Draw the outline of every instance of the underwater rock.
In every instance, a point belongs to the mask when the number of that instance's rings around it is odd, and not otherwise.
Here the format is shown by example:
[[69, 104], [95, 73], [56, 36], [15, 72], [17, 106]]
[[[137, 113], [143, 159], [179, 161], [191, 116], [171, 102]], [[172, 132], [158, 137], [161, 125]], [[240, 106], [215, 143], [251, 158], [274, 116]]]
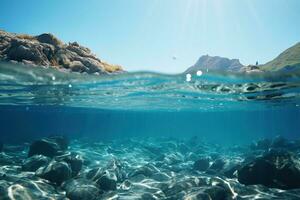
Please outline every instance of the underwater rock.
[[94, 168], [88, 171], [85, 176], [87, 179], [94, 181], [98, 179], [102, 176], [104, 172], [102, 168], [98, 167], [96, 168]]
[[280, 149], [278, 150], [272, 149], [264, 155], [257, 158], [252, 161], [245, 164], [238, 170], [238, 181], [246, 185], [260, 184], [264, 185], [268, 187], [272, 187], [282, 189], [289, 189], [300, 188], [300, 168], [299, 159], [292, 153], [285, 150]]
[[220, 158], [218, 159], [217, 159], [214, 161], [213, 162], [211, 166], [210, 165], [209, 169], [216, 170], [222, 170], [226, 163], [226, 161], [224, 159]]
[[[9, 188], [14, 191], [15, 199], [27, 200], [24, 195], [26, 191], [31, 199], [68, 199], [72, 200], [83, 199], [93, 200], [104, 199], [163, 199], [167, 200], [178, 199], [193, 200], [201, 199], [214, 200], [241, 199], [250, 200], [258, 197], [262, 199], [300, 199], [300, 175], [299, 152], [296, 148], [290, 153], [290, 143], [297, 144], [297, 141], [288, 141], [288, 146], [284, 148], [276, 148], [267, 150], [252, 150], [245, 144], [242, 150], [237, 151], [206, 143], [201, 144], [207, 151], [196, 154], [197, 147], [183, 154], [179, 153], [179, 145], [175, 148], [172, 144], [161, 140], [149, 140], [133, 141], [115, 140], [98, 144], [99, 149], [80, 140], [72, 142], [70, 149], [75, 152], [67, 152], [53, 157], [51, 161], [43, 164], [39, 168], [34, 164], [51, 159], [40, 154], [27, 158], [26, 151], [20, 151], [16, 148], [0, 153], [0, 161], [2, 156], [5, 162], [2, 167], [0, 162], [0, 198], [7, 198]], [[143, 145], [149, 143], [155, 148], [165, 147], [157, 158], [150, 152], [145, 150]], [[122, 155], [118, 158], [104, 150], [109, 147], [117, 151], [122, 150]], [[197, 160], [204, 172], [191, 170], [195, 164]], [[31, 168], [38, 168], [35, 173], [29, 172]], [[177, 163], [172, 161], [173, 157], [180, 158]], [[164, 163], [166, 156], [172, 164]], [[82, 164], [87, 159], [94, 162]], [[288, 189], [292, 190], [278, 190], [273, 188]], [[25, 167], [30, 169], [24, 172]]]
[[128, 172], [124, 169], [126, 168], [125, 163], [120, 161], [119, 159], [113, 158], [113, 159], [109, 161], [105, 168], [106, 171], [107, 169], [110, 173], [114, 173], [116, 175], [118, 183], [119, 182], [120, 182], [124, 181], [127, 177]]
[[25, 159], [22, 165], [22, 170], [25, 171], [29, 171], [34, 172], [41, 167], [49, 163], [51, 160], [50, 158], [42, 155], [35, 155], [29, 158]]
[[222, 174], [227, 177], [229, 178], [233, 178], [236, 177], [236, 173], [237, 171], [241, 166], [240, 162], [234, 161], [230, 161], [226, 163], [222, 171]]
[[4, 146], [2, 142], [0, 140], [0, 152], [4, 151], [3, 150], [3, 146]]
[[119, 164], [120, 163], [116, 164], [115, 162], [109, 162], [109, 164], [107, 166], [103, 167], [97, 167], [93, 168], [88, 171], [83, 173], [83, 177], [84, 176], [88, 179], [93, 181], [97, 181], [98, 180], [104, 175], [110, 174], [111, 175], [115, 178], [116, 178], [116, 181], [121, 182], [125, 180], [126, 176], [125, 172], [121, 168]]
[[203, 190], [203, 193], [208, 194], [209, 198], [209, 199], [216, 200], [225, 200], [228, 195], [228, 193], [223, 187], [217, 186], [212, 186], [210, 187], [209, 187]]
[[206, 170], [207, 175], [208, 174], [215, 175], [223, 175], [229, 178], [233, 178], [234, 176], [235, 171], [238, 169], [239, 165], [236, 165], [236, 163], [226, 160], [228, 159], [221, 158], [217, 158], [219, 159], [214, 160], [210, 167]]
[[63, 182], [71, 178], [72, 174], [72, 171], [69, 166], [66, 162], [62, 162], [52, 161], [47, 166], [40, 168], [36, 171], [36, 175], [58, 185], [59, 185]]
[[220, 178], [221, 177], [215, 176], [217, 177], [213, 177], [209, 178], [209, 188], [206, 188], [206, 193], [208, 193], [212, 199], [236, 199], [237, 195], [237, 194], [232, 187], [234, 185], [236, 185], [236, 182], [231, 182], [231, 185], [228, 180]]
[[82, 168], [84, 161], [81, 155], [80, 155], [76, 153], [72, 152], [69, 154], [64, 155], [54, 158], [58, 161], [63, 161], [67, 163], [68, 163], [71, 168], [72, 172], [72, 176], [76, 176], [80, 171]]
[[273, 148], [283, 148], [288, 146], [288, 142], [287, 139], [283, 138], [285, 137], [280, 136], [276, 136], [272, 141], [270, 146]]
[[55, 143], [46, 139], [42, 139], [34, 142], [30, 145], [29, 154], [28, 152], [28, 157], [30, 157], [34, 155], [43, 155], [51, 158], [57, 155], [59, 150], [59, 146]]
[[125, 191], [130, 190], [130, 189], [132, 185], [132, 184], [129, 180], [125, 180], [124, 182], [120, 184], [120, 189]]
[[52, 136], [48, 137], [48, 139], [54, 141], [60, 148], [60, 149], [64, 151], [68, 149], [70, 143], [69, 139], [65, 136], [57, 135]]
[[117, 188], [117, 178], [115, 174], [113, 173], [109, 173], [111, 172], [106, 171], [96, 182], [100, 189], [105, 191], [116, 190]]
[[271, 144], [271, 140], [267, 139], [263, 139], [256, 141], [257, 142], [251, 144], [250, 148], [253, 150], [266, 150], [270, 148]]
[[[191, 177], [189, 178], [188, 178], [180, 180], [173, 180], [175, 181], [171, 183], [166, 185], [162, 188], [162, 190], [166, 196], [171, 197], [175, 197], [172, 199], [176, 199], [177, 196], [178, 198], [178, 194], [189, 189], [194, 187], [198, 187], [201, 185], [201, 181], [197, 178]], [[184, 194], [183, 195], [184, 197]]]
[[4, 180], [0, 180], [0, 199], [3, 200], [10, 200], [9, 196], [8, 195], [7, 189], [8, 189], [10, 185], [9, 182], [8, 182]]
[[210, 165], [210, 163], [209, 158], [202, 157], [204, 158], [201, 158], [194, 162], [193, 169], [199, 171], [204, 171], [208, 169]]
[[165, 173], [163, 172], [162, 172], [153, 165], [152, 164], [149, 164], [145, 165], [136, 169], [128, 175], [131, 180], [140, 181], [144, 180], [142, 179], [150, 178], [157, 181], [167, 181], [171, 179], [171, 177]]
[[40, 180], [39, 181], [31, 180], [26, 178], [24, 179], [20, 179], [12, 183], [7, 181], [1, 180], [0, 181], [0, 199], [3, 200], [22, 200], [47, 199], [66, 200], [65, 195], [58, 193], [54, 187]]
[[39, 140], [36, 141], [31, 144], [29, 149], [28, 156], [29, 157], [33, 156], [34, 155], [43, 155], [52, 158], [60, 154], [68, 148], [68, 142], [66, 138], [58, 136], [54, 136], [56, 137], [52, 137]]
[[238, 178], [239, 182], [244, 184], [246, 185], [261, 184], [267, 186], [271, 186], [275, 172], [274, 166], [270, 163], [262, 158], [258, 158], [254, 162], [244, 166], [240, 169], [238, 171]]
[[14, 163], [14, 161], [12, 157], [10, 156], [9, 156], [3, 152], [0, 152], [0, 166], [9, 165], [15, 164]]
[[63, 183], [62, 188], [66, 191], [66, 195], [69, 199], [74, 200], [96, 200], [99, 195], [100, 191], [94, 183], [94, 182], [91, 181], [86, 179], [72, 179]]

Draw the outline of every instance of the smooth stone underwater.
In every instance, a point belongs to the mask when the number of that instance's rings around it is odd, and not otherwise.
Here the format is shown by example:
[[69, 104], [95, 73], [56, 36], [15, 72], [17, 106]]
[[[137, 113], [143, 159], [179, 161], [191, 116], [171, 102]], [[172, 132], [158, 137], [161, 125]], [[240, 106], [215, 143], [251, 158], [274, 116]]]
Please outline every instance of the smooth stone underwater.
[[[16, 146], [7, 144], [4, 148], [4, 152], [0, 152], [0, 199], [6, 200], [14, 198], [19, 200], [38, 199], [87, 200], [120, 199], [147, 200], [151, 199], [174, 200], [196, 200], [200, 199], [215, 200], [250, 200], [258, 198], [265, 199], [278, 199], [295, 200], [300, 198], [300, 175], [299, 160], [300, 150], [299, 141], [285, 139], [280, 137], [260, 140], [249, 145], [239, 146], [225, 146], [207, 143], [203, 141], [194, 141], [172, 138], [133, 138], [121, 140], [101, 141], [92, 141], [82, 138], [73, 140], [69, 142], [62, 137], [54, 136], [34, 141], [30, 144]], [[52, 148], [32, 148], [39, 141], [45, 142], [59, 151], [53, 154]], [[28, 152], [34, 149], [37, 154], [28, 157]], [[50, 153], [53, 157], [46, 157]]]

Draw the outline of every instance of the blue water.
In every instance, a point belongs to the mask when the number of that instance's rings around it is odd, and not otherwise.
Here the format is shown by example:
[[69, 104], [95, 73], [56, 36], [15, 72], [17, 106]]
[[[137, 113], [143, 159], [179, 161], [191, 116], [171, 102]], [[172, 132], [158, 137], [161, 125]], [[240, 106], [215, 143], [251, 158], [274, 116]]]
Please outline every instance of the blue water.
[[266, 74], [262, 75], [228, 74], [213, 72], [205, 72], [201, 77], [193, 73], [190, 82], [186, 78], [186, 74], [169, 75], [147, 72], [128, 73], [100, 77], [90, 75], [65, 73], [50, 69], [0, 63], [0, 119], [1, 131], [0, 140], [9, 143], [15, 143], [27, 141], [52, 134], [61, 134], [76, 138], [83, 137], [105, 139], [157, 136], [183, 138], [196, 136], [210, 141], [228, 144], [248, 143], [259, 138], [272, 137], [279, 135], [294, 139], [299, 137], [300, 119], [299, 79], [297, 74]]
[[[208, 71], [199, 74], [162, 74], [150, 72], [137, 72], [100, 76], [62, 72], [52, 69], [5, 63], [0, 63], [0, 199], [59, 199], [66, 196], [74, 199], [72, 195], [80, 195], [76, 199], [118, 199], [189, 199], [198, 193], [206, 199], [300, 199], [299, 183], [300, 171], [298, 166], [300, 118], [300, 72], [285, 72], [258, 74], [232, 74]], [[43, 159], [47, 161], [36, 169], [29, 169], [32, 164], [44, 157], [38, 154], [49, 156]], [[91, 193], [89, 188], [94, 188], [95, 192]], [[270, 179], [272, 184], [263, 181]], [[265, 138], [270, 140], [258, 140]]]

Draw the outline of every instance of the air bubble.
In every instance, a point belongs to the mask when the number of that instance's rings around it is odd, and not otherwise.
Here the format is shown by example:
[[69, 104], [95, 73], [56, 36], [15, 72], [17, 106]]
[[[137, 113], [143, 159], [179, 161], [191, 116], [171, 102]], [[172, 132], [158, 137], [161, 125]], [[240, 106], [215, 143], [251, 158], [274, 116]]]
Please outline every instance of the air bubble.
[[204, 73], [200, 70], [198, 70], [196, 73], [197, 76], [200, 76]]
[[192, 78], [191, 74], [186, 74], [186, 80], [187, 82], [191, 81], [191, 76]]

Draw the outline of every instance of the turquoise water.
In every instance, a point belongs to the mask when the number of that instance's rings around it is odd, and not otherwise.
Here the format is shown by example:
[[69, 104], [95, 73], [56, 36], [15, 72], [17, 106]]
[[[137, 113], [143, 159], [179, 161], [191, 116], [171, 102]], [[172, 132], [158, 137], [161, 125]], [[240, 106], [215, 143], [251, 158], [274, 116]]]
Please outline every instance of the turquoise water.
[[85, 136], [100, 138], [114, 138], [137, 136], [155, 136], [188, 137], [197, 136], [211, 140], [227, 143], [247, 143], [258, 138], [271, 137], [281, 135], [291, 138], [297, 138], [300, 125], [299, 120], [300, 111], [299, 86], [300, 82], [297, 73], [255, 75], [243, 74], [228, 74], [213, 72], [205, 72], [200, 76], [192, 74], [191, 80], [187, 80], [186, 74], [169, 75], [149, 72], [126, 73], [117, 75], [97, 76], [63, 73], [55, 70], [1, 63], [0, 86], [0, 95], [2, 139], [16, 141], [55, 133], [66, 134], [72, 137]]
[[299, 74], [295, 72], [256, 74], [229, 74], [217, 72], [204, 72], [196, 74], [181, 74], [171, 75], [148, 72], [140, 72], [101, 76], [74, 74], [43, 68], [4, 63], [0, 63], [0, 199], [10, 200], [14, 199], [27, 200], [31, 199], [110, 200], [200, 200], [204, 199], [221, 200], [285, 199], [290, 200], [300, 199], [300, 168], [299, 164], [300, 146], [299, 134], [300, 124]]

